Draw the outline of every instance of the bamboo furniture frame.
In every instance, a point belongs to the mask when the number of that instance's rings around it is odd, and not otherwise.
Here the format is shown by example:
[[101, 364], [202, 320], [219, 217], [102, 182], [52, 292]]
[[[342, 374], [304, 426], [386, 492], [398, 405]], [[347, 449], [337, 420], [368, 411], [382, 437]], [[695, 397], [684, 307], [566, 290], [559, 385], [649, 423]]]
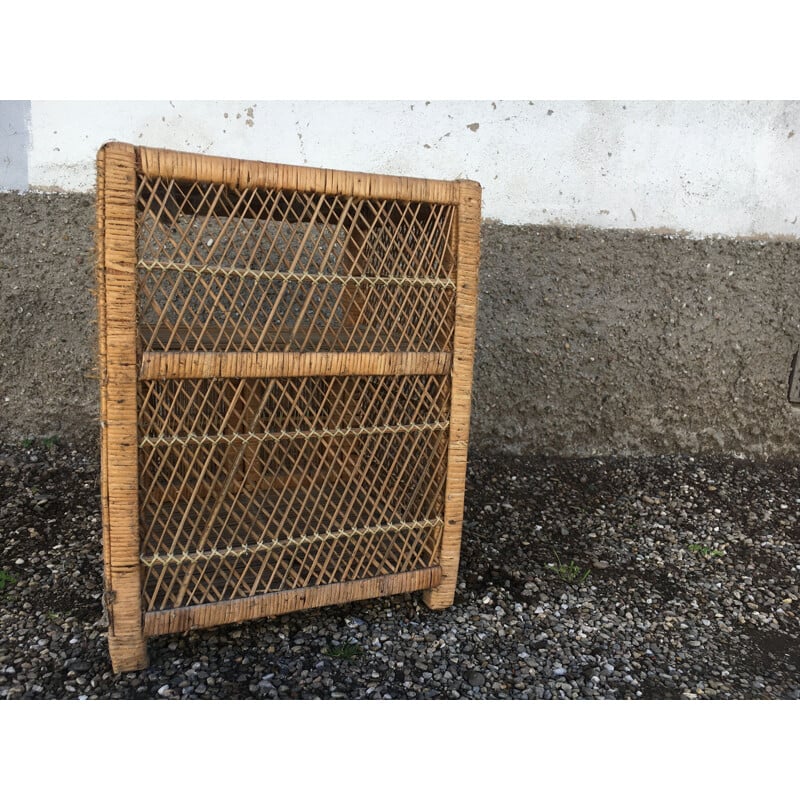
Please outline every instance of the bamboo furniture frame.
[[480, 185], [469, 181], [436, 181], [365, 174], [202, 156], [112, 142], [100, 149], [97, 160], [97, 267], [100, 353], [103, 544], [110, 655], [116, 673], [147, 666], [146, 637], [420, 589], [429, 608], [442, 609], [453, 603], [460, 550], [474, 346], [480, 223]]

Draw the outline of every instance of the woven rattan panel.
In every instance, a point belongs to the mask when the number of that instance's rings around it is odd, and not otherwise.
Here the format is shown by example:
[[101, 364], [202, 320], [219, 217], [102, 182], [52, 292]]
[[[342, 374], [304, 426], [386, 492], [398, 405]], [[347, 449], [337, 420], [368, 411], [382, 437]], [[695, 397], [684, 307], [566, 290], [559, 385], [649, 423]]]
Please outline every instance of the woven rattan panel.
[[433, 566], [441, 539], [449, 405], [449, 381], [439, 375], [429, 376], [153, 381], [141, 383], [140, 430], [140, 512], [145, 610], [165, 609], [192, 603], [248, 597], [265, 592], [368, 578]]
[[[479, 194], [475, 184], [430, 182], [265, 165], [108, 144], [98, 158], [99, 281], [103, 393], [104, 535], [111, 654], [116, 670], [146, 664], [145, 636], [398, 591], [428, 588], [432, 608], [452, 603], [459, 544], [471, 367]], [[464, 233], [475, 235], [475, 253], [465, 250]], [[136, 490], [115, 488], [134, 477]], [[463, 277], [471, 309], [459, 292]], [[463, 213], [468, 194], [473, 217]]]

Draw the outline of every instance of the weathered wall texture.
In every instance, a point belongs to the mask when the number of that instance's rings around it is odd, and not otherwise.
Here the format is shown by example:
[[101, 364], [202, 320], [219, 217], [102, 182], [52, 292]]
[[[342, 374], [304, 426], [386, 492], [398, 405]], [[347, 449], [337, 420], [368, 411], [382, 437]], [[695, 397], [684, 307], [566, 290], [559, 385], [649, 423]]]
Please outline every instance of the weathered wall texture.
[[787, 404], [787, 380], [792, 354], [800, 344], [800, 242], [764, 242], [730, 239], [690, 240], [682, 237], [629, 232], [489, 225], [484, 227], [474, 407], [474, 444], [553, 454], [718, 452], [795, 457], [800, 453], [800, 419]]
[[[29, 184], [43, 190], [90, 191], [94, 187], [96, 150], [105, 140], [116, 139], [146, 145], [267, 161], [446, 179], [471, 178], [483, 184], [483, 216], [508, 224], [586, 225], [612, 229], [670, 228], [698, 235], [798, 235], [800, 223], [800, 101], [713, 102], [661, 101], [422, 101], [347, 102], [273, 101], [32, 102], [30, 111]], [[0, 122], [6, 111], [0, 101]]]
[[28, 187], [28, 165], [30, 138], [30, 101], [0, 101], [0, 190], [26, 191]]
[[95, 299], [91, 294], [94, 278], [92, 227], [94, 223], [93, 195], [72, 195], [0, 194], [0, 440], [55, 435], [74, 441], [94, 442], [98, 428], [98, 387], [93, 372], [97, 337]]
[[[800, 242], [723, 239], [692, 240], [675, 236], [583, 228], [484, 225], [472, 438], [473, 446], [565, 455], [731, 452], [764, 457], [800, 454], [800, 421], [786, 404], [786, 379], [793, 351], [800, 345]], [[0, 194], [0, 440], [53, 435], [92, 446], [97, 440], [97, 384], [92, 375], [95, 346], [92, 237], [93, 199], [90, 195]]]

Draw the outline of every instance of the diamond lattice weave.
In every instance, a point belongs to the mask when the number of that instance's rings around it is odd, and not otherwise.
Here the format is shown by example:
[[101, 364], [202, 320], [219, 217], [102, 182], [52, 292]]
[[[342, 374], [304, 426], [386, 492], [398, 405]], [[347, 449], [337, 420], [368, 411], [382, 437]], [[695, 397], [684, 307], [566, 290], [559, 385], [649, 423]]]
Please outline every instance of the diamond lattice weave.
[[146, 664], [146, 636], [402, 591], [427, 589], [426, 602], [437, 609], [452, 602], [459, 553], [473, 348], [480, 199], [477, 184], [398, 178], [223, 159], [112, 143], [98, 154], [98, 305], [100, 326], [104, 547], [112, 661], [118, 671]]
[[139, 311], [141, 344], [145, 350], [234, 351], [427, 351], [444, 349], [452, 337], [454, 300], [453, 261], [450, 235], [454, 218], [452, 206], [367, 200], [292, 192], [248, 190], [235, 192], [224, 186], [193, 184], [186, 186], [159, 180], [142, 182], [138, 195], [139, 231]]
[[[148, 569], [145, 592], [147, 609], [162, 609], [212, 596], [217, 600], [328, 582], [352, 580], [432, 566], [441, 531], [450, 387], [442, 375], [273, 379], [154, 381], [140, 384], [140, 519], [143, 560]], [[218, 563], [229, 549], [230, 571]], [[348, 554], [344, 544], [348, 537], [355, 543]], [[400, 524], [402, 530], [383, 530]]]

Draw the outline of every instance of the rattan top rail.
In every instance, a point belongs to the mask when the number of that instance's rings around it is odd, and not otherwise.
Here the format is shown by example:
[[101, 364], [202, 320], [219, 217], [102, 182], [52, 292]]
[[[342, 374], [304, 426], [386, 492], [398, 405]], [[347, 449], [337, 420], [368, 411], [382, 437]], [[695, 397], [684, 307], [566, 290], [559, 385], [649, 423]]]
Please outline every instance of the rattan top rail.
[[[391, 199], [416, 202], [454, 204], [458, 202], [458, 185], [463, 182], [479, 186], [472, 181], [449, 181], [395, 176], [280, 164], [187, 153], [139, 146], [135, 148], [138, 169], [144, 174], [173, 180], [222, 183], [238, 188], [251, 188], [260, 187], [377, 199]], [[112, 149], [120, 144], [111, 141], [104, 147]]]

